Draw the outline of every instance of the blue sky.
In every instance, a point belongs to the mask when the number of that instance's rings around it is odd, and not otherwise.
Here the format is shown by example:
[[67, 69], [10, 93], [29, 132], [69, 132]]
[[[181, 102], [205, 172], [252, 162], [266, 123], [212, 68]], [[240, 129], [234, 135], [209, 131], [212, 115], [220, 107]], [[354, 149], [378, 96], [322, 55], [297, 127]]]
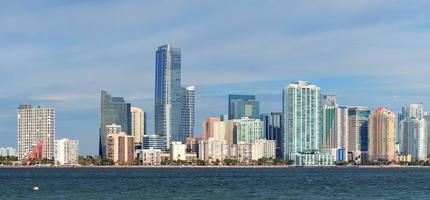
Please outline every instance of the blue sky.
[[428, 12], [430, 1], [374, 1], [370, 0], [350, 1], [337, 0], [289, 1], [253, 1], [249, 0], [187, 1], [136, 1], [14, 1], [0, 0], [0, 139], [0, 146], [16, 146], [16, 108], [23, 103], [55, 107], [57, 113], [56, 136], [80, 139], [82, 154], [96, 154], [98, 146], [99, 106], [100, 89], [105, 89], [115, 96], [123, 96], [134, 105], [143, 108], [148, 114], [149, 132], [153, 130], [153, 100], [155, 51], [158, 46], [168, 43], [173, 46], [182, 48], [182, 76], [184, 85], [195, 84], [197, 88], [197, 133], [199, 133], [203, 117], [216, 116], [227, 111], [227, 95], [231, 93], [257, 94], [263, 112], [281, 111], [281, 91], [289, 82], [297, 80], [308, 80], [320, 86], [323, 93], [338, 95], [341, 105], [364, 105], [373, 108], [383, 105], [396, 112], [405, 104], [419, 102], [430, 103], [430, 16]]

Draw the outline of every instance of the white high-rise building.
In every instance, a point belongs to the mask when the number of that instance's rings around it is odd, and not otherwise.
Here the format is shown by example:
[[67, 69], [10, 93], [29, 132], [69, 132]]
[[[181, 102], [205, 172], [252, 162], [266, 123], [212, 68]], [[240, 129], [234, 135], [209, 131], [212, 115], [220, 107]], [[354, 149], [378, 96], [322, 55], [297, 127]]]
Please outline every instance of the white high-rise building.
[[247, 117], [242, 117], [244, 118], [231, 120], [229, 121], [233, 123], [233, 143], [235, 144], [242, 143], [253, 144], [256, 142], [255, 141], [264, 139], [264, 137], [262, 127], [262, 121], [259, 119], [251, 119]]
[[38, 107], [34, 108], [30, 105], [21, 105], [18, 109], [17, 117], [18, 151], [18, 159], [30, 159], [28, 160], [37, 159], [45, 159], [43, 158], [53, 159], [55, 154], [54, 150], [55, 126], [55, 112], [54, 108], [46, 108]]
[[427, 156], [429, 151], [428, 146], [429, 142], [428, 121], [426, 121], [426, 117], [423, 104], [410, 104], [402, 108], [402, 114], [400, 115], [401, 119], [399, 123], [398, 136], [399, 150], [399, 154], [404, 155], [411, 155], [411, 159], [415, 161], [427, 160]]
[[56, 140], [55, 141], [55, 161], [62, 165], [78, 164], [79, 152], [79, 141], [77, 140], [73, 140], [65, 138], [62, 139]]
[[145, 135], [145, 113], [142, 109], [135, 107], [131, 107], [131, 116], [132, 114], [131, 121], [131, 135], [134, 136], [134, 142], [137, 144], [141, 144], [143, 135]]
[[224, 159], [228, 156], [228, 151], [227, 147], [226, 142], [225, 140], [215, 140], [214, 138], [210, 138], [207, 140], [200, 140], [199, 143], [199, 159], [206, 161], [212, 162], [218, 160], [222, 161]]
[[186, 160], [186, 145], [179, 141], [172, 141], [170, 147], [170, 159], [173, 160]]
[[337, 161], [347, 161], [348, 159], [348, 134], [349, 130], [348, 119], [348, 108], [346, 107], [338, 107], [336, 111], [336, 123], [337, 143], [337, 147], [335, 159]]

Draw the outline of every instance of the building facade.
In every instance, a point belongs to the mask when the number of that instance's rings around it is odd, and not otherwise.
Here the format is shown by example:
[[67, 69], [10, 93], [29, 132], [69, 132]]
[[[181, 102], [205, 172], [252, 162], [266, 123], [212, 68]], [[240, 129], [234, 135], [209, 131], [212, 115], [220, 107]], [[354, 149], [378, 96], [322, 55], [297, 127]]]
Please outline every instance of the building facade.
[[172, 47], [169, 45], [164, 45], [159, 47], [156, 52], [155, 97], [155, 106], [154, 110], [155, 116], [155, 134], [165, 136], [167, 141], [166, 144], [166, 148], [170, 148], [170, 141], [176, 141], [180, 140], [181, 116], [181, 49]]
[[275, 140], [276, 142], [276, 158], [282, 158], [282, 144], [283, 138], [282, 140], [283, 132], [283, 113], [279, 112], [273, 112], [269, 114], [261, 114], [260, 118], [262, 122], [263, 126], [263, 128], [262, 126], [264, 136], [266, 140]]
[[135, 143], [137, 144], [141, 144], [143, 135], [145, 135], [146, 125], [146, 116], [145, 112], [141, 109], [136, 107], [131, 107], [131, 134], [134, 138]]
[[337, 147], [335, 160], [338, 161], [348, 161], [348, 156], [349, 148], [348, 150], [349, 135], [349, 131], [348, 108], [346, 107], [338, 107], [336, 113], [336, 123], [337, 143]]
[[170, 145], [170, 160], [186, 160], [186, 145], [179, 141], [172, 141]]
[[57, 140], [55, 140], [55, 162], [59, 164], [60, 165], [71, 165], [78, 164], [79, 152], [79, 141], [65, 138]]
[[336, 113], [338, 105], [337, 101], [336, 96], [332, 95], [323, 95], [322, 106], [322, 114], [323, 116], [322, 121], [323, 119], [322, 128], [323, 129], [322, 136], [322, 148], [333, 149], [337, 147], [337, 142], [336, 121]]
[[177, 141], [180, 141], [184, 143], [186, 142], [186, 138], [190, 137], [194, 137], [195, 119], [195, 86], [190, 86], [186, 87], [183, 87], [182, 90], [181, 95], [182, 95], [181, 99], [182, 103], [181, 110], [181, 127], [180, 131], [179, 140]]
[[388, 161], [392, 161], [396, 160], [396, 146], [395, 142], [396, 122], [396, 114], [384, 108], [378, 108], [371, 114], [369, 118], [368, 133], [368, 159], [371, 161], [384, 160]]
[[229, 106], [228, 111], [229, 109], [229, 113], [228, 115], [229, 119], [240, 119], [244, 117], [247, 117], [251, 119], [259, 119], [259, 108], [259, 101], [256, 100], [255, 95], [229, 95], [229, 103], [228, 101]]
[[348, 138], [348, 156], [349, 160], [353, 160], [357, 162], [366, 161], [368, 156], [368, 122], [371, 111], [366, 107], [358, 106], [356, 107], [352, 107], [348, 108], [348, 126], [349, 124], [348, 131], [349, 131]]
[[129, 163], [134, 161], [134, 137], [127, 134], [123, 132], [119, 132], [121, 133], [109, 134], [107, 136], [106, 146], [107, 158], [112, 160], [117, 164], [122, 164]]
[[233, 143], [236, 144], [240, 143], [253, 144], [255, 143], [255, 141], [264, 139], [262, 128], [262, 122], [258, 119], [251, 119], [246, 117], [242, 117], [244, 118], [231, 120], [233, 123]]
[[207, 140], [209, 138], [213, 138], [217, 140], [226, 140], [226, 121], [221, 121], [221, 119], [219, 118], [208, 118], [204, 121], [203, 128], [203, 139]]
[[16, 148], [8, 147], [3, 147], [1, 148], [0, 149], [0, 155], [1, 157], [5, 157], [9, 156], [12, 157], [16, 157], [18, 156], [17, 151], [17, 149]]
[[203, 160], [210, 163], [215, 161], [217, 160], [221, 161], [226, 158], [228, 154], [226, 141], [224, 140], [215, 140], [214, 138], [210, 138], [207, 140], [200, 140], [199, 143], [199, 159]]
[[120, 125], [123, 132], [130, 134], [131, 132], [131, 104], [125, 102], [124, 98], [120, 97], [113, 97], [106, 91], [101, 91], [101, 109], [100, 118], [99, 141], [99, 155], [104, 158], [106, 158], [106, 138], [108, 131], [106, 130], [107, 126], [113, 124]]
[[55, 112], [54, 108], [46, 108], [38, 107], [34, 108], [30, 105], [22, 105], [18, 107], [17, 115], [18, 155], [18, 159], [21, 160], [26, 159], [30, 160], [37, 159], [54, 159], [55, 153]]
[[143, 140], [142, 148], [144, 149], [148, 149], [152, 148], [155, 149], [166, 150], [167, 143], [166, 138], [165, 136], [161, 136], [152, 134], [150, 135], [144, 135], [142, 140]]

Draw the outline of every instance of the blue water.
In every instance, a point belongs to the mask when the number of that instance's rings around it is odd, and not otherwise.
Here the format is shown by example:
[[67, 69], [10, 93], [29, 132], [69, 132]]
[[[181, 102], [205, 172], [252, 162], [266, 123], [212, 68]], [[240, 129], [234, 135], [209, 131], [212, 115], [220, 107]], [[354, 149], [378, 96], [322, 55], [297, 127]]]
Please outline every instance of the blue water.
[[[219, 200], [230, 199], [430, 199], [430, 169], [369, 169], [347, 168], [298, 168], [276, 169], [188, 169], [101, 169], [92, 168], [90, 169], [0, 169], [0, 199], [154, 199], [215, 199]], [[33, 183], [41, 187], [39, 192], [32, 192]]]

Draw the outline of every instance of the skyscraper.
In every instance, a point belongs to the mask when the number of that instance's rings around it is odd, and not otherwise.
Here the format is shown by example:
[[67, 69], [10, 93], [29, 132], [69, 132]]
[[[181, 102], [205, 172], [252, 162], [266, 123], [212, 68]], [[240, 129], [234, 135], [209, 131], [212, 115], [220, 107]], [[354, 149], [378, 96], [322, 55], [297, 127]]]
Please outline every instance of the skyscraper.
[[322, 108], [323, 120], [322, 129], [323, 127], [322, 142], [322, 148], [332, 149], [336, 148], [337, 139], [336, 136], [336, 112], [338, 105], [337, 101], [336, 96], [332, 95], [323, 95]]
[[338, 107], [336, 113], [336, 125], [337, 143], [336, 160], [339, 161], [346, 161], [348, 160], [347, 156], [348, 152], [348, 144], [349, 138], [348, 140], [349, 135], [348, 114], [348, 108], [346, 107]]
[[279, 112], [273, 112], [269, 114], [262, 114], [261, 113], [260, 118], [263, 124], [263, 136], [264, 134], [266, 140], [275, 140], [276, 142], [276, 157], [278, 158], [282, 158], [282, 150], [281, 152], [282, 147], [283, 123], [283, 113]]
[[187, 138], [190, 137], [194, 137], [195, 117], [195, 86], [189, 86], [185, 88], [183, 87], [181, 92], [182, 96], [181, 103], [182, 101], [181, 114], [181, 127], [180, 131], [179, 140], [183, 143], [185, 143]]
[[99, 143], [99, 155], [106, 158], [106, 139], [107, 131], [106, 126], [114, 124], [121, 126], [122, 131], [126, 132], [127, 134], [131, 134], [131, 105], [128, 103], [126, 103], [123, 97], [113, 97], [109, 95], [107, 91], [101, 91], [101, 112], [100, 116]]
[[53, 159], [55, 155], [55, 112], [54, 108], [46, 108], [38, 107], [34, 108], [30, 105], [20, 105], [17, 112], [17, 129], [18, 135], [17, 139], [18, 147], [18, 159], [20, 160], [27, 159], [25, 160], [42, 159], [46, 158], [49, 159]]
[[289, 84], [283, 91], [283, 102], [284, 124], [284, 142], [283, 146], [284, 158], [287, 160], [294, 160], [296, 165], [319, 165], [332, 164], [333, 159], [332, 155], [322, 154], [320, 150], [322, 139], [321, 135], [322, 131], [321, 97], [320, 88], [306, 81], [299, 81]]
[[131, 134], [134, 138], [134, 142], [137, 144], [141, 144], [143, 135], [145, 135], [146, 125], [146, 114], [142, 109], [135, 107], [131, 107], [132, 120], [131, 121]]
[[399, 153], [406, 156], [410, 155], [412, 160], [415, 161], [426, 160], [429, 151], [428, 146], [429, 137], [428, 128], [428, 121], [426, 121], [426, 117], [423, 104], [410, 104], [402, 108], [401, 119], [399, 123], [398, 135], [399, 137], [398, 141], [399, 145]]
[[236, 144], [240, 143], [253, 144], [255, 143], [255, 141], [264, 139], [263, 133], [262, 130], [262, 122], [258, 119], [250, 119], [246, 117], [242, 117], [244, 118], [231, 120], [233, 124], [234, 128], [233, 129], [233, 143]]
[[229, 119], [240, 119], [243, 117], [247, 117], [251, 119], [259, 119], [259, 101], [255, 101], [255, 95], [229, 95]]
[[395, 144], [396, 120], [396, 114], [384, 108], [378, 108], [371, 114], [369, 118], [368, 137], [368, 159], [371, 161], [381, 160], [394, 161], [396, 156]]
[[166, 136], [167, 144], [167, 148], [170, 148], [170, 141], [175, 141], [180, 140], [181, 112], [181, 49], [172, 47], [169, 45], [164, 45], [159, 47], [156, 52], [155, 97], [155, 134], [163, 136]]
[[367, 160], [368, 150], [368, 121], [371, 111], [366, 107], [358, 106], [356, 107], [352, 107], [348, 108], [348, 126], [349, 124], [348, 131], [349, 131], [348, 138], [348, 154], [349, 160], [353, 160], [359, 162]]

